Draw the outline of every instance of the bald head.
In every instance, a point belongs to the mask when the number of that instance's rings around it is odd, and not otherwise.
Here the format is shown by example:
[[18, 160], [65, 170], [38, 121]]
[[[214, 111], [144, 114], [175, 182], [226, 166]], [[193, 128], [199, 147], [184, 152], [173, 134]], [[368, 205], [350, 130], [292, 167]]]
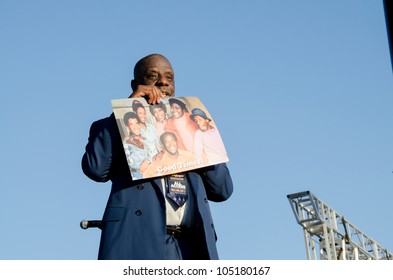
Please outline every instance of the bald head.
[[141, 81], [146, 71], [152, 63], [153, 63], [157, 60], [161, 60], [166, 61], [166, 63], [170, 65], [170, 64], [169, 60], [162, 55], [160, 54], [151, 54], [144, 57], [137, 62], [134, 67], [134, 80], [139, 81]]
[[167, 58], [160, 54], [151, 54], [140, 59], [136, 64], [134, 68], [134, 79], [131, 83], [132, 89], [135, 91], [139, 85], [153, 85], [157, 87], [164, 93], [169, 96], [174, 96], [174, 72], [170, 63]]

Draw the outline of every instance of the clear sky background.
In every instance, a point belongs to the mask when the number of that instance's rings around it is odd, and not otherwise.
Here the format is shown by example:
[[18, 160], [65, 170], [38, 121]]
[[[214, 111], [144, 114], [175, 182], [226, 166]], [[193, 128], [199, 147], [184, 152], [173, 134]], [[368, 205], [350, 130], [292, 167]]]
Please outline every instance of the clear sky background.
[[101, 219], [110, 189], [110, 183], [95, 183], [83, 175], [80, 164], [92, 122], [111, 113], [111, 100], [129, 97], [133, 66], [138, 59], [150, 53], [162, 53], [172, 62], [176, 75], [176, 96], [197, 96], [209, 110], [219, 128], [230, 158], [229, 166], [235, 187], [234, 195], [227, 202], [210, 204], [218, 235], [218, 248], [221, 259], [275, 259], [280, 260], [307, 259], [302, 230], [296, 222], [286, 195], [309, 190], [384, 247], [393, 252], [393, 221], [391, 217], [393, 190], [393, 134], [392, 130], [393, 80], [382, 0], [320, 1], [313, 0], [181, 1], [95, 1], [91, 0], [43, 1], [22, 1], [0, 0], [0, 84], [1, 100], [0, 121], [1, 136], [0, 177], [0, 259], [96, 259], [100, 233], [98, 229], [81, 230], [78, 223], [83, 219]]

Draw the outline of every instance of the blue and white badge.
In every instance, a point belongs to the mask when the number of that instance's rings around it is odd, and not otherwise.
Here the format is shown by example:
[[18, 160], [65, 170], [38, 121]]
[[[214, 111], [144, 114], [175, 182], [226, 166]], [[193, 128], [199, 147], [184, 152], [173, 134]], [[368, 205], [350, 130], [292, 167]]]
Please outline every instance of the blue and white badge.
[[187, 200], [188, 197], [187, 192], [187, 181], [184, 175], [185, 174], [174, 174], [167, 177], [166, 176], [167, 188], [167, 196], [173, 200], [179, 207], [183, 206]]

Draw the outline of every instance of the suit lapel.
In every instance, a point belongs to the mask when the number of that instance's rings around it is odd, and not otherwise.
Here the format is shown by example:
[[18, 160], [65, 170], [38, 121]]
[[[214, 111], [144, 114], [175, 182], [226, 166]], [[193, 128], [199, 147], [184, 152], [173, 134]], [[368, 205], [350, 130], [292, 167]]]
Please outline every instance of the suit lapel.
[[153, 179], [152, 183], [153, 183], [154, 186], [158, 188], [163, 195], [164, 195], [163, 187], [162, 183], [162, 179], [160, 177], [158, 178]]

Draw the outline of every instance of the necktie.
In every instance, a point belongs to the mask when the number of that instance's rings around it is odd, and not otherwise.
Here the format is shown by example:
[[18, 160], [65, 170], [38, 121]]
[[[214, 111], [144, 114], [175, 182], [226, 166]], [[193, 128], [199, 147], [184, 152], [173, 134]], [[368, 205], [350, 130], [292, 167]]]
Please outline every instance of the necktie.
[[180, 207], [184, 205], [187, 200], [188, 197], [187, 192], [187, 181], [184, 175], [185, 174], [172, 174], [174, 175], [167, 176], [166, 179], [166, 189], [167, 191], [166, 195]]

